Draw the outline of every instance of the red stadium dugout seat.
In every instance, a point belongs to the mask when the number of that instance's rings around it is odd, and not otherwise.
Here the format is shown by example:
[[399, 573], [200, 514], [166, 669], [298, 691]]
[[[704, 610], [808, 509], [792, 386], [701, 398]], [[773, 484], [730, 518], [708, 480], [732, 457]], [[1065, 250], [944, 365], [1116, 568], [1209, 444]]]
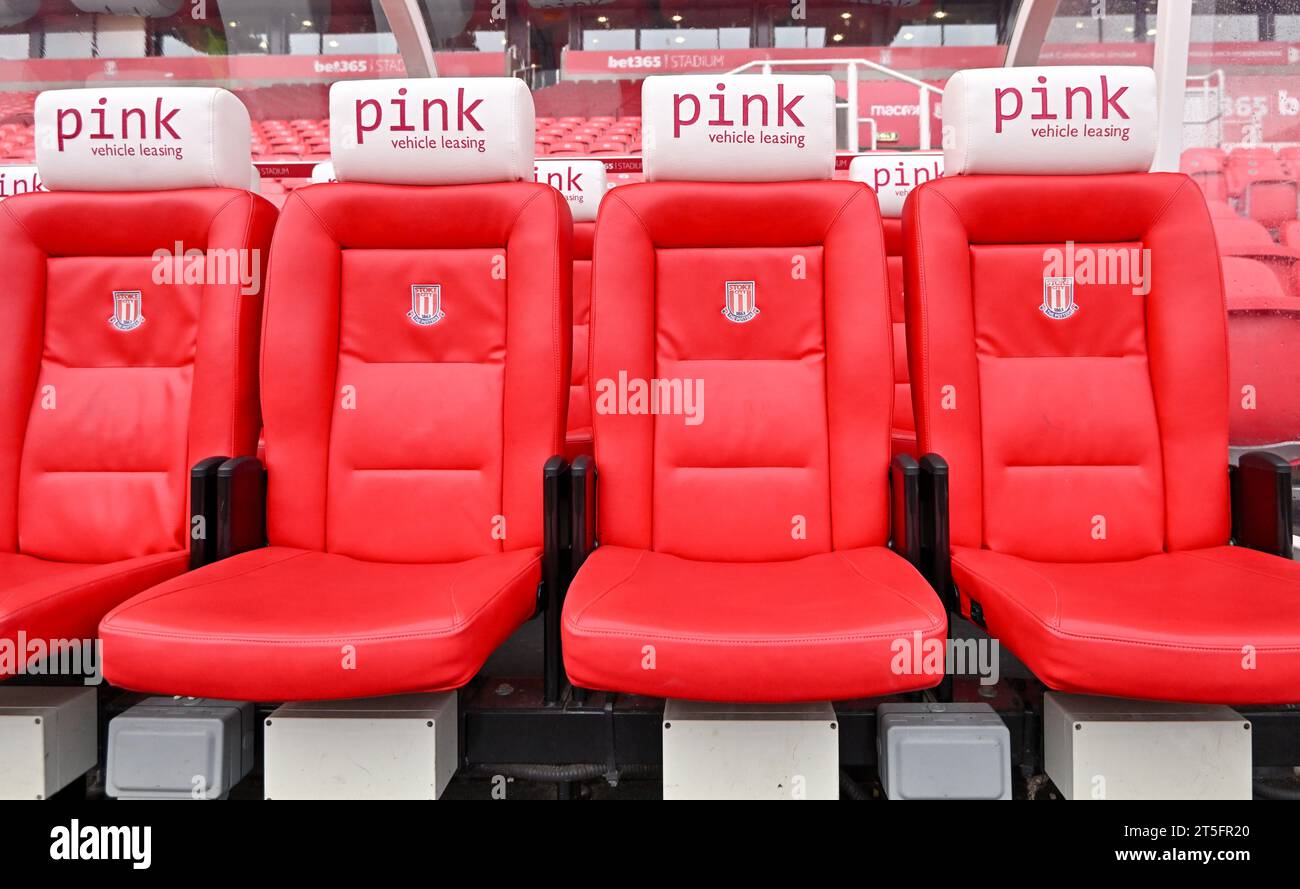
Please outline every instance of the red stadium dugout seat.
[[[107, 678], [125, 688], [244, 700], [337, 699], [456, 688], [472, 678], [492, 650], [536, 611], [543, 550], [542, 466], [563, 447], [569, 368], [570, 214], [560, 193], [532, 181], [532, 101], [523, 81], [505, 78], [340, 81], [330, 89], [335, 183], [293, 191], [276, 229], [268, 290], [262, 379], [267, 458], [266, 547], [243, 552], [141, 594], [107, 615], [102, 626]], [[414, 134], [394, 131], [402, 101]], [[354, 670], [341, 667], [347, 645], [355, 652]], [[439, 139], [437, 152], [406, 146]]]
[[1253, 259], [1265, 265], [1271, 270], [1286, 293], [1295, 293], [1294, 282], [1297, 264], [1300, 259], [1300, 251], [1293, 246], [1280, 245], [1274, 241], [1266, 228], [1257, 221], [1247, 219], [1212, 217], [1212, 227], [1220, 256]]
[[[775, 703], [855, 698], [931, 687], [942, 678], [891, 668], [899, 645], [942, 645], [947, 623], [940, 601], [908, 559], [890, 550], [889, 435], [893, 403], [889, 303], [880, 219], [874, 194], [862, 183], [830, 180], [834, 161], [834, 93], [831, 78], [818, 76], [650, 77], [643, 87], [646, 183], [617, 188], [605, 197], [596, 233], [591, 340], [600, 545], [578, 569], [563, 607], [563, 653], [568, 676], [578, 687], [699, 700]], [[754, 120], [728, 129], [712, 126], [698, 109], [721, 92], [738, 121], [743, 98]], [[644, 410], [632, 399], [634, 386], [661, 393], [693, 392], [695, 404], [665, 396]], [[625, 407], [613, 399], [614, 390], [628, 391]], [[720, 132], [744, 141], [713, 140]]]
[[1180, 170], [1190, 176], [1203, 190], [1207, 199], [1221, 201], [1227, 197], [1227, 186], [1224, 171], [1226, 157], [1221, 148], [1191, 148], [1183, 151], [1180, 163]]
[[591, 391], [588, 382], [588, 342], [589, 334], [592, 249], [597, 211], [608, 186], [603, 162], [590, 161], [538, 160], [535, 165], [537, 180], [560, 190], [568, 200], [574, 221], [572, 295], [573, 334], [572, 339], [572, 367], [568, 413], [565, 455], [570, 460], [582, 454], [592, 455]]
[[[36, 109], [39, 173], [49, 191], [7, 199], [0, 214], [0, 259], [5, 271], [5, 320], [0, 329], [0, 640], [25, 653], [17, 639], [93, 639], [103, 613], [138, 591], [184, 572], [190, 560], [187, 502], [191, 466], [208, 458], [252, 454], [258, 429], [256, 360], [263, 271], [276, 211], [246, 189], [250, 171], [248, 113], [235, 97], [224, 90], [143, 88], [52, 91], [41, 94]], [[148, 157], [91, 153], [129, 145], [167, 153]]]
[[1293, 446], [1300, 441], [1300, 392], [1291, 346], [1300, 336], [1300, 300], [1284, 294], [1273, 273], [1263, 264], [1251, 259], [1223, 257], [1222, 264], [1228, 314], [1230, 387], [1230, 445], [1237, 447]]
[[[951, 573], [963, 612], [1000, 639], [1051, 688], [1067, 692], [1189, 702], [1274, 703], [1300, 700], [1300, 563], [1230, 543], [1233, 532], [1228, 468], [1228, 378], [1224, 300], [1204, 195], [1182, 174], [1148, 174], [1155, 138], [1155, 81], [1149, 68], [1061, 68], [967, 70], [954, 75], [945, 89], [944, 119], [955, 121], [943, 179], [915, 189], [905, 210], [908, 333], [921, 448], [944, 457], [950, 466]], [[1055, 138], [1049, 146], [1030, 132], [1041, 125], [994, 98], [1041, 87], [1058, 115], [1070, 107], [1077, 128], [1095, 135]], [[1122, 250], [1145, 267], [1148, 292], [1079, 264], [1085, 250]], [[1067, 268], [1059, 255], [1069, 243], [1077, 261]]]
[[907, 364], [904, 300], [903, 293], [903, 245], [901, 215], [906, 197], [916, 185], [942, 175], [942, 154], [927, 155], [914, 152], [883, 152], [856, 157], [850, 164], [850, 178], [870, 185], [877, 194], [881, 210], [885, 241], [893, 332], [894, 383], [894, 415], [892, 431], [893, 453], [917, 456], [915, 425]]

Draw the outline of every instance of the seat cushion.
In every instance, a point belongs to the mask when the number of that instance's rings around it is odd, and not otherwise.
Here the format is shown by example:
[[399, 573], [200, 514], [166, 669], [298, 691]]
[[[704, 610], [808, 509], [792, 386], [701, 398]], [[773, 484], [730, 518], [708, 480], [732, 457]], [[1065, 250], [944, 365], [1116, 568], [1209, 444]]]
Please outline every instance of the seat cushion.
[[941, 677], [894, 670], [892, 665], [902, 647], [945, 637], [945, 616], [938, 598], [908, 562], [883, 547], [825, 553], [787, 562], [733, 563], [694, 561], [659, 552], [603, 545], [588, 558], [569, 589], [563, 610], [564, 661], [570, 680], [580, 687], [686, 699], [745, 702], [787, 702], [867, 697], [935, 686]]
[[1300, 564], [1244, 548], [1226, 546], [1159, 554], [1130, 561], [1101, 563], [1044, 563], [986, 550], [954, 548], [952, 572], [962, 594], [963, 610], [969, 614], [971, 598], [978, 601], [990, 634], [1001, 639], [1049, 687], [1061, 691], [1157, 700], [1221, 703], [1292, 703], [1300, 700]]
[[29, 640], [81, 640], [95, 638], [101, 615], [131, 596], [182, 573], [188, 565], [188, 553], [170, 552], [102, 564], [54, 562], [16, 553], [0, 553], [0, 642], [7, 641], [16, 647], [20, 631]]
[[213, 564], [142, 593], [108, 614], [101, 625], [106, 678], [119, 687], [184, 695], [266, 701], [333, 699], [453, 689], [471, 680], [491, 651], [534, 612], [540, 573], [541, 550], [533, 548], [490, 554], [452, 564], [407, 564], [367, 562], [336, 554], [282, 547], [254, 550]]

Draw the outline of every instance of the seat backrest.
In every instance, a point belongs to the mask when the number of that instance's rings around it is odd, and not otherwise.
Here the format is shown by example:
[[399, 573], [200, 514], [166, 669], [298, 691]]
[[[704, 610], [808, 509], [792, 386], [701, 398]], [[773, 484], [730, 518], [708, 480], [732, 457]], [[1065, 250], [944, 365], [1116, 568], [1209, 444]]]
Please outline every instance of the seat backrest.
[[186, 548], [188, 471], [201, 458], [252, 454], [258, 429], [256, 360], [264, 266], [276, 213], [270, 204], [249, 192], [249, 121], [246, 109], [233, 95], [221, 89], [112, 88], [44, 92], [36, 99], [37, 161], [47, 191], [14, 197], [0, 205], [0, 255], [6, 276], [6, 318], [0, 333], [0, 549], [58, 561], [105, 562]]
[[601, 543], [653, 549], [689, 558], [725, 561], [789, 559], [829, 550], [882, 544], [888, 539], [888, 472], [893, 373], [883, 239], [875, 195], [862, 183], [830, 180], [834, 164], [834, 94], [831, 79], [823, 76], [649, 77], [643, 87], [646, 183], [615, 188], [605, 198], [598, 218], [593, 267], [592, 372]]
[[1259, 246], [1272, 247], [1274, 243], [1266, 228], [1256, 220], [1240, 218], [1212, 217], [1212, 229], [1220, 248], [1231, 249], [1247, 246]]
[[273, 543], [386, 562], [443, 562], [542, 544], [541, 471], [546, 459], [562, 451], [569, 376], [570, 215], [562, 194], [533, 180], [533, 106], [525, 84], [509, 77], [431, 80], [344, 81], [330, 88], [332, 160], [338, 182], [295, 189], [285, 204], [273, 245], [263, 357], [263, 404], [268, 465], [268, 538]]
[[943, 155], [915, 152], [879, 152], [854, 158], [850, 164], [849, 177], [855, 181], [865, 182], [876, 192], [880, 207], [884, 232], [893, 334], [894, 402], [892, 437], [893, 453], [917, 456], [915, 424], [907, 364], [904, 303], [902, 213], [906, 197], [916, 185], [940, 177], [943, 170]]
[[[1065, 68], [981, 69], [956, 73], [945, 90], [945, 119], [955, 121], [943, 179], [916, 188], [905, 209], [908, 336], [921, 449], [941, 454], [950, 463], [952, 542], [1048, 561], [1088, 562], [1136, 558], [1158, 552], [1227, 543], [1229, 532], [1227, 456], [1227, 363], [1224, 295], [1209, 215], [1200, 192], [1184, 174], [1148, 173], [1155, 142], [1155, 81], [1150, 68]], [[1044, 125], [1043, 112], [1067, 123]]]
[[1251, 300], [1260, 298], [1275, 299], [1287, 299], [1286, 295], [1272, 270], [1265, 264], [1253, 259], [1240, 257], [1221, 257], [1221, 264], [1225, 287], [1225, 293], [1230, 310], [1236, 300]]
[[559, 190], [568, 202], [573, 217], [572, 334], [572, 368], [569, 395], [565, 456], [571, 459], [581, 454], [592, 455], [591, 391], [588, 384], [590, 303], [592, 247], [599, 204], [608, 188], [604, 163], [595, 160], [573, 161], [539, 160], [535, 164], [535, 179]]

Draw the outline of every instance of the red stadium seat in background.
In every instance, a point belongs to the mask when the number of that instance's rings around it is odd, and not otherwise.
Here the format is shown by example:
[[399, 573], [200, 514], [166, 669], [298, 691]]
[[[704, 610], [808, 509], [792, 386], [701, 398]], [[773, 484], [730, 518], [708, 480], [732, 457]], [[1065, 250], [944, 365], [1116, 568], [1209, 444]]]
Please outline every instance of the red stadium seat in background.
[[1300, 388], [1298, 384], [1292, 345], [1300, 338], [1300, 299], [1285, 294], [1272, 271], [1263, 264], [1251, 259], [1224, 257], [1222, 263], [1228, 313], [1230, 386], [1229, 391], [1230, 445], [1237, 448], [1289, 446], [1296, 444], [1300, 427]]
[[[1148, 173], [1155, 142], [1155, 79], [1149, 68], [1043, 68], [959, 71], [944, 91], [944, 118], [956, 121], [944, 178], [915, 189], [905, 211], [908, 337], [921, 448], [945, 457], [950, 467], [951, 570], [963, 612], [1000, 639], [1052, 690], [1117, 697], [1231, 704], [1293, 701], [1300, 682], [1300, 563], [1230, 543], [1228, 337], [1213, 234], [1201, 192], [1182, 174]], [[1126, 87], [1123, 107], [1132, 124], [1131, 139], [1058, 139], [1049, 150], [1032, 135], [1029, 117], [993, 124], [994, 90], [1044, 88], [1049, 97], [1096, 86], [1103, 73], [1113, 94]], [[1053, 270], [1042, 245], [1139, 245], [1150, 251], [1149, 292], [1137, 299], [1131, 281], [1061, 280], [1075, 270]], [[1241, 669], [1243, 644], [1258, 650], [1259, 670]]]
[[1226, 201], [1209, 199], [1207, 197], [1206, 204], [1212, 218], [1217, 218], [1234, 219], [1239, 218], [1236, 212]]
[[1253, 259], [1267, 266], [1277, 278], [1284, 292], [1290, 294], [1296, 292], [1294, 281], [1297, 271], [1296, 267], [1300, 257], [1300, 250], [1276, 243], [1265, 227], [1257, 221], [1247, 219], [1212, 217], [1212, 225], [1215, 242], [1220, 256]]
[[[276, 214], [271, 204], [249, 192], [248, 113], [232, 94], [214, 88], [112, 88], [45, 92], [36, 103], [40, 175], [49, 191], [8, 198], [0, 215], [0, 254], [6, 274], [5, 321], [0, 330], [0, 496], [0, 641], [93, 639], [102, 615], [132, 594], [184, 572], [191, 562], [188, 503], [191, 467], [203, 460], [252, 454], [258, 429], [256, 360], [265, 263]], [[180, 158], [101, 157], [91, 150], [141, 144], [136, 140], [53, 135], [58, 116], [102, 113], [112, 129], [127, 111], [155, 105], [166, 110]], [[212, 275], [207, 252], [237, 257], [238, 270], [223, 261], [220, 276]], [[191, 264], [177, 265], [188, 251], [200, 251], [198, 282]], [[210, 141], [214, 127], [231, 138]]]
[[567, 199], [574, 220], [572, 294], [572, 368], [568, 412], [565, 455], [569, 461], [582, 454], [590, 456], [593, 452], [592, 429], [592, 393], [588, 378], [588, 371], [592, 249], [598, 208], [608, 187], [603, 163], [596, 161], [539, 160], [535, 163], [536, 179], [558, 189]]
[[[484, 150], [412, 156], [393, 146], [391, 115], [362, 144], [359, 133], [335, 144], [333, 163], [339, 182], [298, 189], [291, 194], [275, 232], [262, 366], [267, 465], [266, 535], [269, 545], [241, 552], [175, 581], [148, 590], [109, 614], [102, 623], [107, 678], [121, 687], [174, 694], [262, 701], [335, 699], [454, 689], [470, 680], [496, 646], [537, 610], [543, 551], [542, 466], [563, 449], [569, 373], [571, 217], [561, 194], [532, 180], [532, 101], [524, 82], [509, 78], [341, 81], [331, 88], [332, 113], [352, 120], [360, 101], [397, 102], [456, 101], [456, 88], [485, 105], [476, 115]], [[356, 669], [339, 669], [341, 644], [356, 646]]]
[[1227, 158], [1222, 149], [1214, 148], [1191, 148], [1183, 151], [1180, 162], [1180, 170], [1190, 176], [1204, 190], [1207, 200], [1225, 200], [1228, 194], [1224, 168]]
[[1264, 298], [1271, 300], [1288, 298], [1272, 271], [1263, 263], [1253, 259], [1226, 256], [1221, 258], [1221, 265], [1223, 272], [1226, 296], [1230, 306], [1233, 300]]
[[[943, 677], [891, 669], [898, 638], [930, 645], [946, 636], [943, 606], [912, 564], [890, 548], [889, 463], [894, 374], [886, 265], [879, 213], [872, 192], [859, 182], [829, 181], [834, 165], [834, 88], [829, 76], [651, 77], [643, 88], [643, 112], [659, 134], [645, 159], [646, 183], [616, 188], [605, 196], [594, 246], [591, 358], [593, 385], [619, 380], [700, 394], [694, 416], [685, 398], [651, 410], [599, 410], [595, 414], [599, 545], [582, 563], [565, 598], [562, 633], [565, 668], [574, 685], [601, 690], [711, 701], [784, 702], [864, 697], [932, 687]], [[764, 126], [764, 136], [800, 136], [807, 146], [778, 140], [764, 147], [711, 142], [703, 126], [673, 134], [672, 95], [721, 91], [735, 100], [761, 94], [764, 106], [797, 101], [802, 122]], [[654, 652], [655, 669], [644, 669], [647, 649]]]
[[903, 241], [900, 217], [906, 196], [917, 184], [941, 176], [943, 167], [942, 155], [934, 154], [883, 152], [860, 156], [851, 162], [849, 175], [853, 180], [865, 182], [876, 191], [881, 209], [887, 262], [893, 335], [894, 387], [893, 453], [918, 457], [911, 390], [909, 382], [904, 303]]

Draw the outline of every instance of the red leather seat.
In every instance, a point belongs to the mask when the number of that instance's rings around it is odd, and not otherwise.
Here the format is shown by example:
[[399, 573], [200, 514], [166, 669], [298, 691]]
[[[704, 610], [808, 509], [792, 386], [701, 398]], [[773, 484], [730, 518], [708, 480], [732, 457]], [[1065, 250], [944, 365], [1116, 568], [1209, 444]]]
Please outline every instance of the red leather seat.
[[[534, 612], [541, 548], [528, 547], [480, 555], [453, 562], [378, 562], [332, 552], [273, 545], [229, 558], [141, 594], [114, 611], [105, 630], [106, 657], [114, 684], [200, 696], [263, 700], [364, 697], [388, 692], [459, 687], [472, 678], [489, 653]], [[347, 646], [355, 647], [357, 670], [341, 669]]]
[[892, 453], [919, 456], [916, 443], [916, 429], [908, 371], [904, 300], [903, 245], [901, 218], [886, 218], [882, 220], [885, 244], [893, 339], [894, 377], [894, 405], [892, 429]]
[[1300, 386], [1296, 385], [1297, 374], [1293, 345], [1300, 336], [1300, 300], [1284, 294], [1272, 271], [1257, 260], [1224, 256], [1221, 260], [1228, 311], [1230, 388], [1230, 444], [1235, 447], [1290, 445], [1300, 442]]
[[570, 460], [581, 454], [593, 455], [592, 396], [589, 375], [589, 350], [592, 256], [595, 232], [595, 221], [575, 222], [573, 228], [573, 246], [572, 305], [573, 319], [572, 366], [566, 440], [566, 455]]
[[[0, 327], [0, 639], [26, 653], [16, 639], [93, 639], [103, 613], [133, 594], [185, 571], [189, 564], [187, 499], [190, 467], [206, 457], [251, 454], [258, 430], [256, 359], [264, 263], [276, 212], [267, 202], [243, 190], [249, 179], [248, 115], [236, 98], [225, 90], [140, 88], [48, 91], [37, 99], [38, 163], [47, 191], [9, 198], [0, 214], [0, 261], [5, 271], [5, 321]], [[177, 138], [166, 143], [183, 157], [166, 161], [92, 155], [92, 149], [127, 143], [73, 132], [75, 115], [103, 114], [111, 133], [127, 107], [156, 107], [164, 107]], [[223, 276], [174, 274], [177, 244], [184, 251], [230, 251], [238, 260]], [[209, 137], [215, 126], [230, 134], [230, 140], [214, 144]]]
[[942, 175], [943, 165], [941, 155], [912, 152], [876, 152], [855, 157], [850, 165], [849, 178], [869, 184], [877, 194], [880, 203], [885, 244], [893, 337], [894, 375], [894, 408], [892, 430], [892, 453], [919, 456], [916, 445], [916, 431], [908, 369], [904, 303], [903, 244], [901, 213], [907, 195], [916, 185]]
[[572, 368], [569, 392], [565, 455], [570, 461], [580, 455], [592, 455], [592, 392], [589, 383], [588, 341], [589, 337], [592, 250], [599, 205], [607, 190], [607, 179], [604, 164], [598, 161], [537, 160], [535, 164], [535, 179], [558, 189], [568, 201], [573, 218], [572, 317]]
[[1131, 561], [1070, 563], [1029, 560], [983, 548], [956, 547], [953, 551], [953, 573], [965, 602], [979, 601], [989, 630], [1014, 649], [1050, 688], [1067, 692], [1212, 703], [1290, 702], [1298, 698], [1300, 603], [1296, 563], [1242, 547], [1210, 546], [1152, 554]]
[[[659, 134], [646, 156], [648, 183], [617, 188], [605, 197], [595, 242], [591, 347], [597, 406], [594, 418], [599, 484], [599, 546], [582, 564], [565, 599], [562, 630], [565, 667], [572, 682], [581, 687], [688, 699], [771, 702], [863, 697], [935, 686], [941, 677], [892, 669], [900, 645], [933, 644], [946, 634], [945, 614], [935, 594], [906, 559], [890, 551], [889, 462], [893, 370], [885, 257], [876, 200], [862, 183], [829, 181], [833, 165], [833, 88], [829, 77], [652, 77], [643, 88], [643, 114]], [[806, 150], [763, 153], [712, 142], [697, 130], [680, 140], [672, 136], [670, 93], [698, 96], [721, 82], [737, 92], [761, 91], [772, 108], [796, 95], [806, 130], [777, 125], [765, 134], [805, 136]], [[685, 410], [601, 410], [602, 381], [624, 380], [698, 386], [703, 396], [695, 423]]]
[[[945, 178], [914, 190], [905, 211], [908, 334], [921, 447], [950, 463], [952, 570], [963, 612], [985, 625], [1050, 687], [1062, 691], [1161, 700], [1274, 703], [1300, 699], [1300, 563], [1230, 546], [1227, 330], [1213, 231], [1201, 191], [1183, 174], [1146, 173], [1154, 146], [1154, 78], [1147, 68], [1041, 68], [960, 72], [945, 90], [945, 114], [957, 121]], [[1060, 139], [1048, 150], [1033, 136], [1028, 118], [993, 127], [994, 89], [1042, 87], [1056, 98], [1067, 89], [1096, 88], [1099, 75], [1108, 77], [1111, 96], [1123, 87], [1129, 138]], [[1069, 242], [1076, 254], [1095, 247], [1149, 249], [1148, 294], [1135, 295], [1132, 281], [1101, 280], [1051, 263], [1044, 248]], [[1076, 108], [1078, 128], [1103, 129]]]
[[[334, 164], [339, 183], [298, 188], [291, 194], [275, 233], [263, 356], [268, 548], [248, 551], [148, 591], [109, 614], [101, 625], [108, 679], [122, 687], [186, 695], [263, 700], [346, 698], [455, 688], [472, 677], [492, 650], [536, 610], [543, 544], [542, 466], [562, 449], [569, 369], [570, 218], [562, 195], [532, 179], [532, 103], [523, 82], [506, 78], [336, 82], [331, 91], [332, 116], [355, 121], [358, 105], [372, 99], [386, 109], [404, 87], [409, 102], [446, 101], [477, 105], [483, 153], [410, 158], [393, 148], [385, 119], [364, 143], [335, 141]], [[453, 128], [432, 138], [465, 138]]]

